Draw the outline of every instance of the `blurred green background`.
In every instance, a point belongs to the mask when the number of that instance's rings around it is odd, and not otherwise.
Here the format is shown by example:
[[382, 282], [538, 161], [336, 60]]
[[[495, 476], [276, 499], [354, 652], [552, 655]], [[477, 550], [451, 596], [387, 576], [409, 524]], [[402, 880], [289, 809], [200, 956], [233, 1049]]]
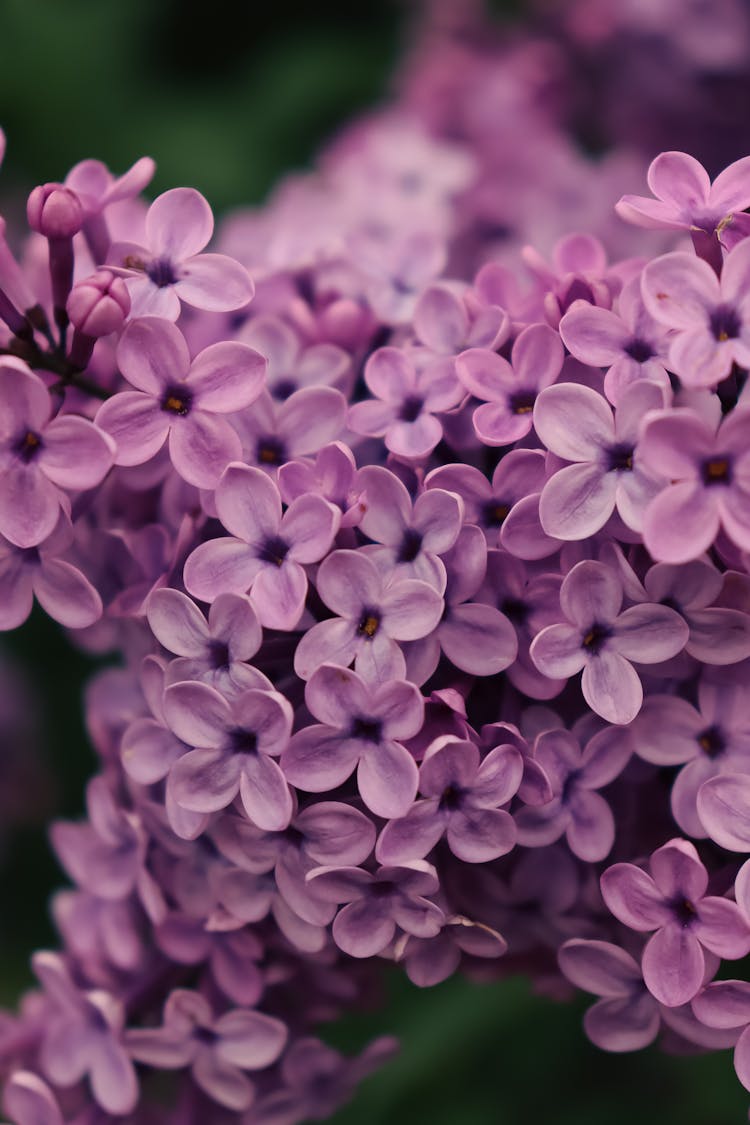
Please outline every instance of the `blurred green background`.
[[[283, 171], [307, 164], [321, 141], [352, 114], [384, 96], [405, 30], [408, 1], [308, 2], [240, 5], [222, 0], [0, 0], [0, 120], [8, 136], [8, 152], [1, 176], [5, 198], [46, 180], [62, 179], [72, 162], [95, 155], [119, 173], [144, 152], [158, 160], [153, 193], [186, 183], [205, 192], [216, 211], [261, 199]], [[730, 1125], [746, 1120], [747, 1097], [734, 1079], [729, 1054], [673, 1059], [653, 1049], [621, 1058], [601, 1053], [588, 1044], [579, 1026], [585, 1001], [563, 1006], [532, 996], [524, 980], [483, 987], [455, 979], [427, 992], [415, 989], [399, 973], [387, 972], [382, 1010], [350, 1018], [324, 1033], [337, 1046], [354, 1050], [375, 1034], [395, 1033], [403, 1039], [402, 1055], [364, 1085], [356, 1101], [334, 1118], [338, 1125], [534, 1125], [630, 1125], [636, 1116], [646, 1125]], [[44, 690], [43, 741], [57, 779], [55, 815], [80, 813], [85, 781], [95, 766], [82, 729], [80, 687], [90, 667], [47, 622], [37, 617], [12, 639], [14, 650]], [[49, 892], [62, 881], [48, 855], [42, 826], [14, 833], [0, 873], [0, 1001], [11, 1002], [28, 980], [28, 951], [54, 940], [45, 907]]]

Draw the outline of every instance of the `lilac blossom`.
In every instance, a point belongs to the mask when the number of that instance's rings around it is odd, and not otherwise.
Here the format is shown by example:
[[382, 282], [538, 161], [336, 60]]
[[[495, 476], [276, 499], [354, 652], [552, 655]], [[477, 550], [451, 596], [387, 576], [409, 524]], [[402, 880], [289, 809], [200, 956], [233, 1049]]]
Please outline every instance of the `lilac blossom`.
[[296, 673], [306, 681], [322, 663], [338, 663], [344, 668], [354, 662], [356, 671], [366, 680], [380, 682], [404, 677], [406, 669], [405, 658], [397, 642], [416, 640], [429, 634], [439, 622], [444, 607], [442, 598], [433, 587], [419, 580], [407, 579], [386, 583], [372, 560], [360, 552], [340, 550], [328, 555], [319, 568], [316, 582], [318, 595], [339, 617], [315, 624], [302, 638], [295, 652], [294, 665]]
[[240, 438], [244, 460], [249, 464], [258, 466], [274, 477], [279, 468], [292, 459], [318, 452], [322, 446], [337, 439], [344, 427], [346, 412], [346, 400], [339, 391], [331, 387], [304, 387], [294, 392], [281, 403], [276, 403], [265, 389], [254, 402], [252, 411], [243, 411], [232, 416], [232, 423]]
[[417, 788], [417, 769], [415, 760], [401, 742], [416, 735], [421, 728], [424, 712], [422, 696], [413, 683], [391, 679], [373, 686], [349, 669], [324, 664], [314, 672], [306, 684], [305, 699], [307, 707], [320, 724], [306, 727], [293, 736], [281, 759], [281, 766], [288, 781], [306, 792], [323, 792], [338, 788], [357, 768], [357, 785], [365, 805], [378, 816], [395, 817], [403, 815], [414, 799]]
[[607, 942], [576, 938], [563, 943], [558, 954], [559, 964], [566, 977], [577, 987], [601, 997], [584, 1015], [584, 1026], [588, 1037], [603, 1050], [621, 1052], [641, 1049], [653, 1042], [659, 1030], [661, 1021], [658, 1003], [645, 986], [640, 967], [630, 954], [618, 946]]
[[539, 735], [534, 746], [534, 758], [549, 780], [553, 791], [552, 800], [542, 805], [520, 809], [515, 816], [519, 842], [526, 846], [544, 846], [554, 842], [565, 834], [570, 850], [581, 859], [590, 862], [600, 861], [609, 854], [615, 839], [615, 821], [609, 804], [597, 791], [613, 782], [620, 774], [630, 754], [627, 743], [611, 736], [606, 728], [590, 740], [583, 750], [573, 734], [564, 730], [549, 730]]
[[284, 503], [289, 504], [303, 495], [318, 494], [341, 510], [341, 528], [356, 526], [361, 520], [365, 507], [362, 502], [354, 456], [347, 446], [339, 441], [322, 446], [312, 465], [309, 460], [289, 460], [279, 468], [277, 483]]
[[4, 1092], [3, 1105], [6, 1113], [21, 1125], [63, 1125], [64, 1121], [56, 1100], [46, 1083], [32, 1072], [18, 1070], [10, 1078]]
[[374, 874], [357, 867], [337, 867], [325, 866], [313, 869], [307, 879], [314, 885], [315, 893], [325, 900], [337, 904], [346, 903], [337, 914], [333, 924], [332, 933], [337, 945], [352, 957], [361, 958], [370, 957], [382, 952], [395, 936], [397, 929], [417, 937], [433, 937], [440, 931], [444, 922], [444, 912], [427, 897], [437, 891], [439, 884], [434, 867], [421, 860], [407, 864], [379, 867]]
[[750, 1090], [750, 984], [743, 980], [722, 980], [710, 982], [694, 999], [692, 1005], [696, 1017], [703, 1023], [712, 1028], [738, 1030], [739, 1034], [734, 1049], [734, 1067], [738, 1078], [746, 1090]]
[[276, 692], [249, 689], [229, 701], [210, 685], [197, 682], [172, 684], [164, 694], [164, 710], [168, 723], [178, 738], [194, 749], [178, 759], [172, 768], [174, 800], [187, 810], [200, 813], [214, 812], [226, 808], [238, 794], [249, 818], [261, 828], [275, 832], [286, 827], [292, 815], [292, 799], [283, 774], [273, 758], [281, 754], [288, 742], [292, 724], [292, 709], [287, 700]]
[[682, 617], [667, 606], [648, 604], [635, 605], [620, 613], [624, 590], [617, 575], [601, 562], [585, 560], [575, 566], [564, 579], [560, 591], [560, 606], [568, 622], [550, 625], [541, 630], [531, 645], [530, 655], [539, 671], [555, 678], [566, 678], [583, 669], [581, 686], [584, 697], [593, 711], [609, 722], [623, 724], [632, 721], [639, 712], [643, 699], [643, 690], [639, 677], [631, 662], [650, 665], [668, 659], [684, 648], [689, 630]]
[[279, 1019], [251, 1009], [235, 1008], [215, 1017], [208, 1001], [201, 994], [185, 989], [177, 989], [169, 996], [164, 1009], [164, 1023], [160, 1029], [128, 1029], [125, 1041], [129, 1054], [137, 1060], [158, 1068], [179, 1069], [189, 1066], [195, 1082], [218, 1104], [236, 1111], [246, 1110], [255, 1098], [253, 1083], [244, 1072], [262, 1070], [273, 1064], [282, 1052], [287, 1040], [287, 1029]]
[[230, 536], [201, 544], [187, 559], [184, 572], [185, 584], [190, 593], [204, 601], [212, 602], [222, 593], [247, 593], [262, 625], [280, 629], [294, 629], [302, 615], [308, 583], [304, 565], [318, 561], [329, 551], [340, 520], [340, 510], [318, 495], [304, 495], [293, 501], [283, 516], [281, 499], [277, 486], [261, 469], [236, 463], [226, 469], [214, 494], [217, 511]]
[[434, 284], [425, 289], [415, 307], [413, 320], [415, 329], [420, 342], [437, 354], [456, 355], [470, 348], [496, 349], [505, 342], [510, 330], [510, 322], [507, 312], [498, 306], [482, 304], [472, 299], [469, 293], [459, 294], [444, 284]]
[[671, 482], [650, 501], [643, 520], [643, 534], [646, 547], [657, 561], [668, 563], [684, 563], [697, 558], [710, 547], [721, 526], [731, 540], [744, 550], [750, 549], [750, 453], [747, 442], [750, 409], [743, 407], [731, 412], [717, 427], [693, 409], [679, 407], [668, 411], [661, 411], [646, 422], [639, 446], [639, 456], [646, 470], [657, 470]]
[[355, 404], [349, 409], [348, 424], [355, 433], [382, 438], [388, 450], [405, 460], [421, 460], [429, 455], [441, 439], [443, 432], [441, 421], [436, 415], [454, 408], [464, 396], [464, 392], [454, 372], [452, 363], [442, 358], [425, 360], [391, 347], [380, 349], [371, 356], [366, 365], [364, 375], [367, 386], [374, 398]]
[[456, 370], [465, 388], [485, 403], [475, 410], [473, 417], [475, 431], [483, 443], [490, 445], [507, 445], [527, 435], [532, 427], [532, 416], [537, 395], [556, 380], [562, 369], [564, 350], [558, 334], [545, 325], [538, 324], [524, 328], [513, 344], [510, 363], [494, 351], [474, 348], [462, 353], [456, 361]]
[[602, 396], [588, 387], [570, 383], [556, 385], [541, 393], [534, 409], [534, 425], [538, 435], [550, 451], [571, 464], [556, 471], [543, 487], [539, 507], [539, 515], [544, 532], [561, 539], [576, 540], [587, 538], [603, 527], [616, 508], [628, 528], [640, 531], [645, 507], [659, 492], [659, 470], [653, 462], [645, 469], [637, 445], [641, 422], [649, 412], [664, 407], [664, 392], [656, 383], [642, 381], [629, 387], [619, 399], [615, 415]]
[[99, 264], [105, 260], [111, 242], [106, 215], [106, 210], [113, 205], [136, 197], [149, 184], [155, 172], [155, 163], [150, 157], [141, 157], [121, 176], [115, 178], [103, 162], [92, 159], [81, 161], [71, 169], [65, 179], [65, 186], [74, 191], [82, 205], [84, 213], [83, 232], [95, 261]]
[[584, 301], [575, 302], [560, 322], [559, 329], [563, 342], [575, 358], [588, 365], [607, 368], [603, 386], [608, 400], [617, 407], [621, 394], [633, 383], [641, 379], [649, 379], [668, 387], [668, 378], [665, 366], [668, 342], [666, 329], [644, 307], [639, 280], [634, 278], [623, 289], [619, 297], [616, 311], [599, 307]]
[[190, 188], [176, 188], [163, 193], [151, 205], [145, 219], [146, 246], [129, 243], [115, 243], [109, 248], [108, 263], [119, 268], [128, 281], [134, 317], [155, 316], [174, 321], [179, 317], [181, 302], [198, 309], [222, 312], [243, 308], [254, 296], [254, 285], [243, 266], [224, 255], [202, 253], [213, 233], [213, 216], [210, 206], [200, 193]]
[[639, 932], [655, 931], [644, 949], [642, 967], [645, 984], [657, 1000], [670, 1008], [693, 1000], [703, 983], [705, 964], [704, 949], [723, 958], [739, 959], [750, 951], [750, 928], [736, 904], [728, 899], [706, 895], [709, 875], [690, 841], [674, 839], [655, 851], [649, 860], [650, 874], [630, 863], [619, 863], [607, 869], [601, 877], [601, 891], [608, 909], [624, 924]]
[[254, 403], [263, 388], [265, 361], [261, 355], [245, 345], [226, 341], [211, 345], [191, 360], [183, 334], [170, 321], [156, 317], [143, 317], [130, 323], [120, 339], [117, 354], [121, 372], [136, 390], [118, 393], [101, 406], [97, 414], [97, 424], [113, 438], [117, 447], [116, 464], [129, 466], [142, 464], [156, 454], [168, 438], [170, 459], [178, 473], [189, 483], [201, 488], [215, 488], [226, 465], [240, 457], [241, 449], [238, 437], [224, 416]]
[[512, 851], [517, 836], [513, 819], [504, 808], [517, 791], [521, 781], [523, 767], [520, 752], [511, 745], [498, 746], [482, 759], [476, 744], [447, 737], [436, 740], [428, 750], [419, 769], [419, 790], [424, 799], [415, 803], [404, 816], [391, 820], [379, 836], [376, 852], [379, 863], [396, 864], [425, 858], [444, 835], [453, 854], [467, 863], [484, 863]]
[[646, 308], [656, 320], [675, 331], [669, 347], [668, 364], [686, 386], [711, 388], [728, 376], [734, 363], [744, 366], [750, 365], [750, 308], [748, 304], [747, 285], [750, 274], [750, 242], [743, 240], [727, 256], [722, 266], [720, 279], [705, 261], [687, 253], [677, 252], [665, 255], [647, 264], [642, 274], [642, 292]]
[[295, 330], [278, 317], [256, 316], [241, 330], [238, 339], [264, 356], [267, 362], [266, 386], [273, 398], [283, 402], [295, 391], [308, 386], [331, 386], [345, 391], [351, 367], [351, 358], [343, 349], [331, 343], [317, 343], [305, 348]]
[[113, 461], [114, 445], [109, 437], [87, 419], [73, 414], [52, 417], [52, 403], [45, 384], [20, 361], [4, 356], [0, 370], [0, 401], [3, 409], [0, 424], [0, 467], [4, 484], [0, 492], [0, 534], [20, 548], [31, 548], [40, 544], [53, 533], [61, 512], [68, 514], [70, 509], [69, 491], [87, 490], [101, 483]]

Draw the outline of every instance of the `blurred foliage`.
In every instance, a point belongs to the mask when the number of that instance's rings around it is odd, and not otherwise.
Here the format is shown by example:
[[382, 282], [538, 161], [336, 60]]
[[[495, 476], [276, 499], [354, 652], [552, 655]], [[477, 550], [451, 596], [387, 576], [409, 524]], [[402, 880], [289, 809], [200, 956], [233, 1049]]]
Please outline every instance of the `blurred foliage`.
[[[308, 164], [320, 142], [353, 114], [384, 96], [403, 35], [409, 1], [371, 0], [234, 4], [233, 0], [55, 0], [1, 0], [0, 120], [8, 135], [8, 155], [1, 175], [4, 194], [63, 177], [73, 162], [95, 155], [119, 173], [144, 152], [158, 160], [154, 193], [179, 184], [194, 185], [206, 194], [217, 211], [262, 199], [282, 171]], [[366, 1082], [356, 1100], [334, 1118], [337, 1125], [528, 1125], [629, 1125], [638, 1117], [647, 1125], [731, 1125], [745, 1119], [746, 1096], [735, 1081], [728, 1054], [677, 1059], [652, 1050], [621, 1057], [603, 1054], [587, 1043], [579, 1024], [585, 1001], [564, 1005], [531, 995], [524, 980], [483, 986], [456, 979], [430, 990], [417, 990], [397, 971], [385, 971], [382, 1009], [351, 1016], [323, 1033], [341, 1049], [356, 1050], [375, 1034], [396, 1033], [403, 1041], [402, 1055]], [[59, 815], [79, 815], [86, 781], [95, 768], [81, 718], [81, 685], [93, 664], [70, 648], [62, 632], [38, 615], [12, 640], [42, 692], [45, 751], [60, 781]], [[0, 869], [3, 910], [0, 923], [0, 1001], [10, 1002], [28, 979], [28, 951], [54, 940], [44, 905], [52, 888], [62, 881], [39, 831], [16, 834], [9, 863]], [[507, 1], [493, 8], [516, 11], [520, 4]]]

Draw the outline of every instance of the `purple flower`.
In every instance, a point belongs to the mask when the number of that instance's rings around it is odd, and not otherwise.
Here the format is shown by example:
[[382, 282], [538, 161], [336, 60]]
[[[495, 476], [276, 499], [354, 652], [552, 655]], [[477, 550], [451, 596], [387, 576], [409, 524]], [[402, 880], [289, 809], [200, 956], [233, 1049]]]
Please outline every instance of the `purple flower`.
[[649, 862], [651, 875], [630, 863], [619, 863], [607, 869], [601, 877], [601, 891], [608, 909], [624, 924], [639, 932], [655, 931], [645, 947], [642, 961], [643, 977], [650, 992], [667, 1007], [675, 1007], [694, 999], [703, 982], [705, 969], [704, 948], [723, 958], [738, 959], [750, 952], [750, 928], [735, 903], [725, 898], [706, 896], [708, 874], [693, 845], [687, 841], [676, 838], [654, 852]]
[[456, 361], [456, 370], [465, 388], [486, 403], [476, 409], [473, 416], [475, 430], [481, 441], [489, 445], [507, 445], [524, 437], [531, 429], [535, 402], [540, 391], [554, 383], [562, 368], [564, 351], [559, 335], [546, 325], [534, 324], [524, 329], [513, 344], [510, 363], [494, 351], [474, 348], [462, 353]]
[[302, 638], [296, 650], [294, 664], [296, 673], [303, 679], [309, 679], [316, 667], [324, 663], [338, 663], [347, 668], [354, 660], [356, 671], [367, 681], [403, 680], [406, 670], [404, 656], [397, 642], [415, 640], [430, 633], [439, 622], [443, 609], [443, 600], [434, 588], [422, 581], [407, 579], [386, 584], [373, 561], [359, 551], [335, 551], [322, 562], [317, 575], [317, 592], [325, 604], [340, 616], [335, 619], [323, 621], [312, 627]]
[[444, 284], [433, 284], [424, 290], [414, 309], [413, 324], [420, 342], [437, 354], [453, 356], [469, 348], [497, 349], [505, 340], [510, 330], [510, 321], [507, 313], [497, 305], [480, 304], [468, 294], [460, 296]]
[[133, 317], [155, 316], [174, 321], [179, 317], [181, 302], [199, 309], [223, 312], [239, 309], [248, 304], [254, 294], [254, 285], [247, 272], [239, 263], [223, 255], [201, 253], [213, 234], [213, 216], [210, 206], [200, 193], [190, 188], [176, 188], [163, 193], [150, 205], [145, 222], [146, 247], [128, 243], [116, 243], [109, 248], [108, 263], [118, 267], [128, 279]]
[[346, 391], [346, 382], [351, 370], [351, 357], [342, 349], [331, 343], [318, 343], [305, 348], [295, 330], [278, 317], [259, 316], [248, 322], [239, 335], [239, 340], [253, 348], [266, 358], [268, 364], [266, 382], [268, 391], [277, 400], [282, 402], [299, 389], [311, 386], [333, 386]]
[[658, 1032], [661, 1020], [658, 1003], [645, 987], [641, 971], [637, 963], [629, 953], [617, 946], [606, 942], [575, 938], [564, 943], [558, 953], [558, 962], [565, 976], [577, 987], [601, 997], [584, 1015], [584, 1027], [589, 1038], [601, 1049], [614, 1052], [625, 1052], [640, 1049], [652, 1043]]
[[740, 772], [729, 772], [712, 777], [702, 784], [697, 794], [697, 812], [704, 829], [710, 838], [721, 847], [733, 852], [747, 853], [750, 849], [750, 774], [744, 770]]
[[40, 544], [52, 534], [61, 512], [70, 513], [70, 503], [66, 492], [87, 490], [100, 484], [112, 464], [114, 449], [111, 439], [87, 419], [69, 413], [51, 418], [52, 403], [45, 384], [20, 361], [4, 357], [0, 366], [0, 472], [3, 478], [0, 493], [0, 533], [18, 547], [29, 548]]
[[652, 463], [646, 472], [636, 448], [641, 420], [651, 411], [664, 406], [664, 390], [654, 382], [642, 381], [628, 388], [619, 399], [615, 415], [603, 396], [588, 387], [571, 383], [558, 384], [541, 393], [534, 409], [534, 425], [538, 435], [550, 451], [571, 464], [555, 472], [544, 486], [539, 504], [539, 515], [543, 529], [549, 535], [568, 540], [586, 539], [604, 526], [616, 508], [626, 525], [635, 530], [640, 529], [646, 504], [658, 493], [660, 472]]
[[193, 1079], [215, 1102], [237, 1112], [245, 1111], [255, 1099], [254, 1085], [244, 1072], [262, 1070], [273, 1064], [283, 1051], [288, 1035], [286, 1026], [276, 1018], [250, 1009], [236, 1008], [215, 1017], [208, 1001], [199, 993], [179, 988], [170, 994], [164, 1008], [164, 1022], [161, 1028], [128, 1029], [124, 1040], [131, 1057], [160, 1069], [179, 1069], [190, 1066]]
[[425, 581], [442, 593], [446, 582], [445, 566], [438, 556], [445, 554], [455, 543], [462, 523], [463, 505], [456, 495], [438, 488], [430, 489], [418, 496], [413, 505], [407, 489], [391, 471], [379, 466], [367, 466], [359, 472], [357, 482], [363, 493], [360, 502], [364, 509], [359, 525], [362, 532], [380, 546], [368, 550], [369, 557], [389, 575], [396, 579], [410, 578]]
[[119, 393], [103, 404], [97, 414], [97, 422], [117, 444], [116, 463], [125, 466], [140, 465], [152, 458], [169, 437], [169, 454], [175, 469], [185, 480], [199, 488], [214, 488], [227, 464], [240, 458], [241, 446], [235, 431], [223, 416], [253, 404], [263, 387], [266, 360], [251, 348], [235, 342], [221, 342], [207, 347], [191, 362], [185, 339], [179, 329], [166, 319], [145, 317], [130, 323], [121, 337], [117, 353], [120, 370], [136, 390]]
[[642, 274], [642, 292], [646, 308], [657, 321], [676, 331], [669, 347], [668, 364], [686, 386], [712, 388], [729, 374], [733, 363], [750, 366], [750, 294], [747, 287], [750, 276], [750, 240], [744, 239], [728, 254], [722, 266], [720, 279], [706, 262], [690, 254], [678, 252], [665, 255], [647, 264]]
[[122, 1116], [134, 1110], [138, 1097], [138, 1083], [134, 1068], [121, 1043], [125, 1014], [121, 1002], [108, 992], [97, 990], [83, 993], [76, 988], [62, 959], [57, 954], [42, 952], [33, 955], [33, 967], [51, 1001], [52, 1011], [45, 1021], [40, 1056], [43, 1071], [54, 1085], [67, 1088], [88, 1076], [95, 1101], [108, 1113]]
[[423, 860], [398, 866], [381, 866], [374, 874], [357, 867], [319, 867], [309, 873], [308, 880], [314, 885], [315, 893], [325, 900], [336, 904], [347, 903], [337, 914], [332, 927], [333, 938], [341, 950], [356, 958], [372, 957], [383, 951], [393, 939], [397, 928], [416, 937], [433, 937], [441, 930], [445, 919], [443, 911], [425, 896], [435, 893], [440, 887], [435, 869]]
[[13, 1118], [17, 1125], [64, 1125], [64, 1120], [55, 1098], [46, 1083], [36, 1075], [28, 1071], [18, 1070], [13, 1073], [5, 1087], [3, 1098], [3, 1107], [8, 1116]]
[[293, 501], [283, 516], [281, 498], [276, 484], [260, 469], [236, 463], [228, 466], [215, 492], [216, 509], [230, 536], [204, 543], [191, 553], [185, 564], [184, 579], [188, 591], [199, 600], [212, 602], [222, 593], [244, 594], [249, 590], [252, 604], [263, 626], [280, 629], [294, 629], [303, 612], [308, 583], [303, 564], [315, 563], [328, 553], [339, 525], [340, 510], [318, 495], [305, 495]]
[[741, 406], [725, 417], [717, 429], [710, 421], [693, 410], [682, 407], [660, 412], [646, 423], [639, 446], [639, 457], [647, 471], [657, 471], [671, 482], [649, 503], [643, 522], [644, 543], [656, 560], [669, 563], [684, 563], [697, 558], [711, 546], [720, 528], [743, 550], [750, 550], [750, 454], [747, 437], [750, 420], [750, 408]]
[[346, 414], [346, 400], [339, 391], [331, 387], [314, 386], [296, 391], [281, 403], [277, 403], [266, 390], [254, 401], [252, 411], [246, 410], [234, 415], [231, 421], [241, 440], [244, 460], [263, 469], [271, 476], [275, 476], [279, 468], [288, 460], [316, 453], [325, 445], [336, 440], [344, 427]]
[[554, 797], [545, 804], [520, 809], [515, 816], [519, 842], [525, 846], [538, 847], [553, 843], [564, 834], [571, 851], [582, 860], [591, 863], [600, 861], [609, 854], [615, 839], [615, 822], [610, 806], [596, 790], [608, 785], [618, 777], [630, 756], [630, 749], [625, 741], [612, 736], [608, 728], [594, 736], [582, 750], [574, 735], [562, 729], [547, 730], [537, 738], [534, 748], [534, 760], [542, 768], [552, 787]]
[[418, 353], [407, 353], [393, 347], [384, 347], [375, 352], [366, 363], [364, 375], [367, 388], [376, 397], [356, 404], [349, 408], [348, 424], [355, 433], [383, 438], [386, 446], [396, 456], [409, 460], [421, 460], [427, 457], [442, 438], [444, 428], [436, 415], [454, 408], [464, 396], [464, 392], [454, 372], [452, 362], [442, 358], [421, 360]]
[[623, 595], [622, 584], [616, 574], [603, 563], [585, 560], [576, 565], [564, 579], [560, 592], [560, 606], [569, 623], [546, 626], [531, 644], [530, 655], [539, 671], [554, 678], [566, 678], [583, 669], [581, 686], [584, 697], [593, 711], [609, 722], [619, 724], [629, 723], [639, 712], [643, 699], [641, 682], [630, 661], [645, 664], [658, 663], [673, 656], [684, 647], [689, 630], [682, 617], [667, 606], [640, 603], [620, 613]]
[[283, 500], [287, 505], [302, 496], [310, 494], [319, 495], [341, 510], [341, 528], [356, 526], [360, 521], [365, 507], [360, 502], [361, 490], [358, 485], [355, 459], [350, 449], [341, 442], [333, 442], [320, 449], [313, 464], [308, 460], [296, 460], [287, 462], [279, 467], [277, 483]]
[[560, 322], [559, 331], [566, 346], [575, 358], [588, 365], [608, 368], [604, 381], [605, 394], [613, 405], [617, 407], [621, 394], [634, 382], [647, 378], [668, 388], [668, 377], [664, 366], [667, 349], [665, 328], [652, 317], [644, 307], [639, 280], [634, 278], [623, 289], [619, 297], [617, 313], [583, 301], [575, 302]]
[[215, 812], [227, 807], [239, 793], [245, 812], [258, 827], [277, 832], [288, 825], [292, 814], [292, 798], [282, 772], [273, 758], [281, 754], [288, 742], [293, 716], [291, 704], [279, 693], [250, 689], [228, 701], [207, 683], [187, 682], [173, 685], [165, 691], [164, 712], [171, 729], [185, 743], [196, 748], [178, 759], [171, 772], [175, 801], [187, 810], [202, 813]]
[[419, 770], [419, 791], [425, 799], [415, 803], [406, 814], [386, 825], [379, 838], [376, 851], [378, 861], [387, 865], [423, 859], [444, 835], [453, 854], [467, 863], [485, 863], [511, 851], [516, 841], [515, 825], [509, 813], [500, 807], [508, 803], [518, 790], [523, 772], [522, 758], [517, 749], [510, 745], [497, 746], [482, 759], [476, 744], [447, 737], [437, 740], [430, 746]]
[[694, 999], [692, 1005], [695, 1016], [703, 1023], [712, 1028], [721, 1029], [741, 1029], [734, 1048], [734, 1067], [738, 1078], [746, 1090], [750, 1090], [750, 984], [742, 980], [722, 980], [710, 982]]
[[313, 673], [306, 685], [305, 699], [308, 710], [323, 724], [305, 727], [294, 735], [282, 757], [281, 766], [288, 780], [297, 787], [307, 792], [323, 792], [338, 788], [357, 767], [357, 783], [361, 797], [370, 810], [382, 817], [401, 817], [415, 798], [417, 787], [417, 766], [412, 756], [401, 743], [417, 734], [423, 722], [424, 704], [418, 688], [410, 682], [391, 680], [372, 686], [350, 669], [325, 664]]

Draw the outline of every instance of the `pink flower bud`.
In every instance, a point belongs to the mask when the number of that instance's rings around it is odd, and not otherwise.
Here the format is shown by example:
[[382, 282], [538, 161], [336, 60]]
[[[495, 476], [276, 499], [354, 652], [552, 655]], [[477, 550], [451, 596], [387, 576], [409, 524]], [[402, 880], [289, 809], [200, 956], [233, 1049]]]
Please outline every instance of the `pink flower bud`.
[[123, 325], [130, 310], [130, 297], [125, 282], [107, 269], [102, 269], [74, 286], [67, 301], [67, 313], [74, 327], [89, 337], [98, 338], [119, 330]]
[[50, 239], [61, 239], [70, 238], [80, 230], [84, 219], [84, 212], [77, 195], [60, 183], [49, 183], [35, 187], [29, 196], [27, 204], [27, 216], [30, 228]]

